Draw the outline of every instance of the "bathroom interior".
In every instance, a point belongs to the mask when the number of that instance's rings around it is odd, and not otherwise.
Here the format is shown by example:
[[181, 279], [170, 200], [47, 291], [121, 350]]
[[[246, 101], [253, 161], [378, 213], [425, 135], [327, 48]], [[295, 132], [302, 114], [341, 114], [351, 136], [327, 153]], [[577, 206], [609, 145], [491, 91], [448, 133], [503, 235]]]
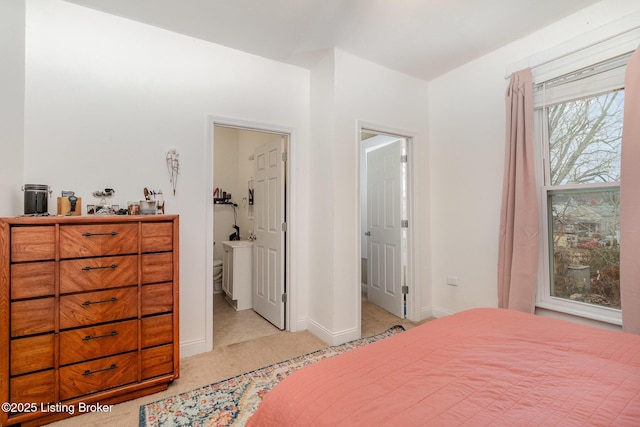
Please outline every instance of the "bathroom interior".
[[[254, 222], [252, 196], [249, 191], [253, 189], [254, 159], [255, 149], [276, 139], [280, 139], [281, 135], [272, 133], [221, 125], [214, 125], [214, 150], [213, 181], [214, 195], [214, 245], [213, 252], [214, 300], [213, 339], [214, 347], [217, 347], [277, 333], [278, 329], [252, 310], [251, 301], [253, 276], [250, 254], [254, 230]], [[223, 277], [231, 272], [224, 272], [225, 249], [235, 250], [236, 268], [245, 278], [234, 277], [234, 294], [240, 291], [241, 297], [233, 301], [223, 290]]]

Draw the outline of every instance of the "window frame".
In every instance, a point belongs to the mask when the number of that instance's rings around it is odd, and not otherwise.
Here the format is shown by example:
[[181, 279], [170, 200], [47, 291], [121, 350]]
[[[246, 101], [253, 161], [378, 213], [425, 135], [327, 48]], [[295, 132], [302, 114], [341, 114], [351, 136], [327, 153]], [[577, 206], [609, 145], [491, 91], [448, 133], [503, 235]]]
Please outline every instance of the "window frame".
[[619, 190], [619, 182], [614, 183], [601, 183], [577, 185], [553, 186], [541, 186], [541, 228], [542, 232], [541, 257], [541, 273], [538, 280], [538, 287], [536, 297], [536, 307], [537, 307], [618, 325], [622, 325], [622, 310], [558, 297], [551, 295], [551, 272], [552, 264], [551, 260], [553, 244], [551, 237], [552, 229], [549, 201], [551, 193], [559, 191], [583, 191], [587, 192], [600, 190]]
[[[539, 188], [541, 245], [538, 283], [536, 295], [536, 307], [617, 325], [622, 325], [622, 310], [558, 297], [551, 295], [552, 263], [553, 244], [552, 233], [552, 221], [550, 207], [550, 194], [565, 191], [589, 191], [613, 189], [620, 191], [620, 181], [612, 182], [581, 184], [550, 185], [550, 180], [549, 142], [547, 124], [547, 110], [549, 106], [581, 98], [590, 97], [624, 88], [624, 69], [613, 72], [611, 76], [603, 76], [596, 74], [585, 78], [583, 83], [571, 82], [567, 84], [573, 86], [568, 95], [562, 84], [557, 86], [551, 102], [547, 101], [544, 93], [534, 95], [534, 136], [536, 148], [536, 177]], [[534, 87], [538, 87], [543, 81], [536, 82], [534, 74]]]

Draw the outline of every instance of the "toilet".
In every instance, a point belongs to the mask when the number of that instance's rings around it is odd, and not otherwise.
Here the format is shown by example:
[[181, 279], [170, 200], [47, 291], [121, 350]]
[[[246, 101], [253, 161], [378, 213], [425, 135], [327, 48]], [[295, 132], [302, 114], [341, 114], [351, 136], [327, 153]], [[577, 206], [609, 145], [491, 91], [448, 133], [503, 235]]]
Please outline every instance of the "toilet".
[[222, 290], [223, 263], [222, 260], [214, 260], [213, 267], [213, 276], [214, 288], [214, 292], [221, 292]]

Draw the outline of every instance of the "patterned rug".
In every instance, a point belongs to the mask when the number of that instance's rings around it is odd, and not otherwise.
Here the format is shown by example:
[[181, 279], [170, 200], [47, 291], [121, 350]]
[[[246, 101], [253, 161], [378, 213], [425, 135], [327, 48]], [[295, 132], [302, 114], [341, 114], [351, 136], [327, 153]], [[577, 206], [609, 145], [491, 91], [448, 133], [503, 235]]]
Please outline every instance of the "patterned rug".
[[300, 356], [177, 395], [144, 405], [140, 406], [140, 426], [202, 426], [243, 426], [251, 415], [256, 411], [265, 394], [279, 382], [300, 368], [316, 362], [388, 337], [404, 331], [403, 326], [397, 325], [380, 334], [320, 350]]

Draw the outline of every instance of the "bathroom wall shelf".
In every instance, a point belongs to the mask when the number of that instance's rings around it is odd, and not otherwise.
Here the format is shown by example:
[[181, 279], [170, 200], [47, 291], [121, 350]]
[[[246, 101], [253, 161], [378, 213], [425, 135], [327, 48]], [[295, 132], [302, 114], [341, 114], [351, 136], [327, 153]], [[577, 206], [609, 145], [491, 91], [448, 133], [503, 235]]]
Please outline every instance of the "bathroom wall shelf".
[[233, 205], [234, 203], [229, 199], [218, 198], [214, 198], [214, 204], [224, 204]]

